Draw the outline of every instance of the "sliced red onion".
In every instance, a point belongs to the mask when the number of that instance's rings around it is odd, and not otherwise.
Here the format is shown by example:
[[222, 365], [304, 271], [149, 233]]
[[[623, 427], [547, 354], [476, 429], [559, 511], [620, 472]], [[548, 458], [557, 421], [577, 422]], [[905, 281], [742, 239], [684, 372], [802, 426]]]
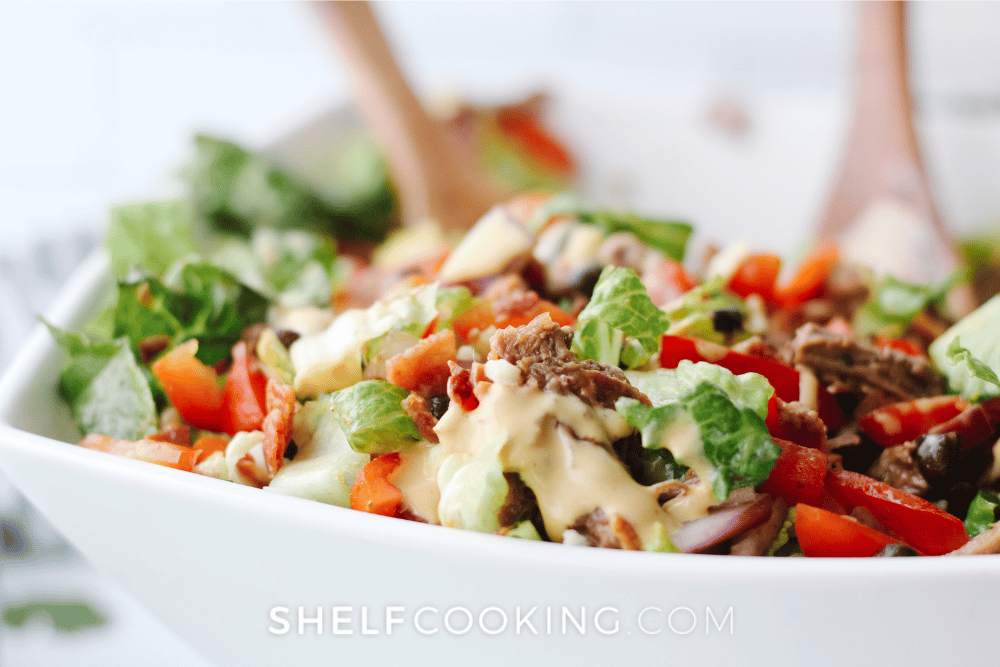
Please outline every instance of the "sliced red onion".
[[756, 500], [719, 511], [688, 523], [670, 537], [673, 543], [680, 551], [687, 553], [702, 553], [723, 542], [765, 522], [771, 515], [771, 501], [767, 495], [761, 494]]

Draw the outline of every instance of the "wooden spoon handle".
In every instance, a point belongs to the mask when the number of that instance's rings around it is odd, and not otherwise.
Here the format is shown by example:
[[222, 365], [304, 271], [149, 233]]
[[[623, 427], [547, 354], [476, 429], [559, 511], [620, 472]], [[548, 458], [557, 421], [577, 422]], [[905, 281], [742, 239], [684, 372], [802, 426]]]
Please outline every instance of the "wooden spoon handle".
[[393, 178], [399, 194], [405, 223], [411, 224], [433, 217], [448, 228], [467, 228], [497, 201], [498, 197], [476, 165], [463, 161], [442, 130], [426, 113], [405, 79], [380, 28], [368, 2], [319, 2], [313, 4], [334, 38], [353, 78], [361, 111], [367, 126], [386, 153]]

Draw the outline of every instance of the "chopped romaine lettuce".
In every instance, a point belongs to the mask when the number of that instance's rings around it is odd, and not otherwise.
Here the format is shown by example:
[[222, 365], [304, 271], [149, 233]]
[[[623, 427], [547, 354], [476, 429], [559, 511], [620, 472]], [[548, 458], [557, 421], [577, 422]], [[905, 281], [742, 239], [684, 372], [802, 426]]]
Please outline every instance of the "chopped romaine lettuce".
[[294, 380], [294, 371], [289, 353], [274, 331], [269, 328], [265, 328], [258, 339], [256, 350], [257, 358], [274, 374], [285, 383], [291, 385]]
[[199, 212], [219, 230], [248, 236], [260, 227], [300, 227], [332, 232], [336, 237], [380, 241], [393, 223], [392, 214], [393, 204], [391, 192], [383, 177], [377, 187], [356, 199], [340, 202], [310, 186], [268, 158], [251, 152], [231, 142], [201, 135], [196, 137], [197, 157], [189, 172], [195, 205]]
[[[669, 323], [666, 315], [654, 305], [635, 271], [627, 268], [607, 266], [602, 272], [594, 289], [591, 299], [578, 318], [577, 332], [572, 343], [572, 350], [581, 358], [617, 365], [620, 359], [629, 369], [643, 366], [659, 348], [660, 340]], [[624, 343], [626, 336], [637, 341], [638, 347]]]
[[122, 206], [112, 209], [107, 238], [107, 245], [112, 269], [117, 278], [124, 278], [134, 267], [138, 266], [156, 276], [162, 275], [172, 263], [197, 251], [196, 244], [194, 213], [189, 203], [182, 201], [171, 201]]
[[775, 540], [769, 548], [766, 555], [770, 557], [789, 557], [804, 556], [798, 543], [795, 531], [795, 525], [796, 509], [793, 505], [789, 510], [785, 520]]
[[556, 215], [572, 216], [583, 223], [595, 226], [601, 230], [605, 236], [619, 232], [631, 233], [647, 246], [660, 250], [668, 257], [678, 262], [683, 261], [688, 240], [693, 230], [691, 225], [684, 222], [659, 220], [641, 217], [630, 213], [619, 213], [608, 211], [587, 210], [581, 207], [574, 196], [564, 193], [553, 198], [538, 211], [529, 225], [532, 229], [540, 229], [542, 223]]
[[438, 315], [435, 331], [440, 331], [451, 328], [452, 321], [467, 310], [473, 305], [473, 297], [468, 288], [460, 286], [454, 287], [442, 287], [437, 289], [436, 304]]
[[897, 279], [892, 276], [885, 276], [873, 287], [866, 303], [856, 311], [852, 324], [855, 331], [861, 335], [879, 335], [896, 338], [902, 334], [916, 315], [931, 303], [942, 299], [948, 288], [950, 281], [943, 286], [932, 286], [911, 284]]
[[264, 296], [239, 282], [227, 272], [212, 265], [181, 263], [170, 270], [162, 282], [152, 277], [138, 282], [120, 284], [118, 299], [114, 312], [113, 336], [126, 336], [135, 351], [140, 342], [152, 335], [161, 334], [168, 336], [173, 345], [195, 337], [199, 342], [198, 359], [210, 365], [227, 357], [245, 328], [266, 319], [267, 301]]
[[403, 408], [401, 402], [409, 395], [409, 391], [382, 380], [366, 380], [333, 393], [333, 406], [345, 434], [352, 449], [368, 454], [385, 454], [401, 450], [421, 440], [417, 426]]
[[661, 369], [645, 373], [628, 373], [630, 382], [650, 397], [653, 407], [646, 407], [634, 399], [620, 398], [615, 407], [641, 434], [644, 448], [667, 448], [678, 462], [694, 469], [702, 480], [711, 484], [715, 499], [725, 500], [733, 489], [761, 484], [768, 476], [781, 449], [772, 440], [765, 424], [767, 404], [773, 389], [765, 379], [755, 374], [734, 375], [723, 368], [704, 362], [682, 361], [676, 370]]
[[437, 284], [431, 284], [415, 288], [375, 303], [366, 310], [352, 309], [340, 314], [327, 329], [318, 334], [301, 338], [291, 346], [290, 352], [295, 370], [295, 387], [297, 395], [312, 397], [347, 387], [361, 380], [365, 353], [374, 356], [382, 346], [379, 340], [390, 331], [401, 331], [419, 338], [438, 314], [436, 302]]
[[[743, 301], [725, 289], [726, 280], [721, 276], [715, 276], [663, 307], [669, 319], [669, 326], [666, 333], [670, 335], [680, 335], [698, 338], [722, 344], [739, 342], [731, 339], [727, 341], [725, 336], [714, 329], [713, 313], [718, 310], [735, 308], [742, 313], [744, 320], [748, 320], [748, 311]], [[744, 332], [739, 338], [748, 338], [748, 333]]]
[[70, 356], [60, 376], [60, 391], [70, 406], [74, 418], [81, 431], [86, 434], [96, 433], [123, 440], [137, 440], [156, 432], [157, 411], [147, 379], [140, 369], [126, 340], [106, 341], [93, 341], [85, 335], [65, 331], [45, 322], [56, 341]]
[[506, 441], [498, 437], [492, 444], [486, 447], [470, 461], [463, 465], [457, 455], [449, 456], [443, 460], [438, 473], [438, 484], [441, 494], [438, 510], [441, 525], [480, 532], [492, 533], [499, 529], [499, 512], [505, 502], [508, 492], [508, 487], [499, 458], [499, 453]]
[[974, 537], [988, 530], [992, 524], [999, 520], [1000, 498], [996, 492], [986, 489], [981, 489], [971, 503], [964, 523], [966, 531], [969, 537]]
[[672, 542], [665, 528], [662, 523], [658, 522], [655, 525], [655, 532], [653, 538], [644, 548], [645, 551], [656, 552], [679, 553], [680, 551]]
[[506, 533], [507, 536], [516, 538], [540, 541], [541, 537], [533, 524], [528, 519], [520, 522]]
[[[1000, 370], [1000, 337], [997, 332], [1000, 325], [1000, 295], [994, 297], [965, 317], [936, 339], [929, 347], [929, 355], [939, 370], [947, 377], [950, 387], [967, 399], [976, 401], [1000, 394], [1000, 388], [996, 384], [995, 374]], [[981, 372], [985, 369], [991, 370], [994, 376], [991, 380], [989, 375]], [[960, 346], [954, 342], [960, 338]], [[975, 368], [970, 365], [970, 360], [974, 362]]]
[[946, 353], [949, 361], [954, 365], [964, 361], [967, 365], [972, 375], [981, 380], [1000, 388], [1000, 380], [995, 372], [987, 365], [973, 357], [970, 351], [962, 347], [960, 337], [955, 337], [949, 345]]
[[316, 400], [307, 402], [297, 411], [293, 424], [293, 439], [299, 449], [293, 461], [286, 462], [278, 471], [267, 490], [344, 507], [350, 507], [350, 489], [359, 472], [371, 459], [369, 455], [352, 450], [341, 424], [341, 420], [334, 410], [334, 401], [332, 395], [323, 395]]

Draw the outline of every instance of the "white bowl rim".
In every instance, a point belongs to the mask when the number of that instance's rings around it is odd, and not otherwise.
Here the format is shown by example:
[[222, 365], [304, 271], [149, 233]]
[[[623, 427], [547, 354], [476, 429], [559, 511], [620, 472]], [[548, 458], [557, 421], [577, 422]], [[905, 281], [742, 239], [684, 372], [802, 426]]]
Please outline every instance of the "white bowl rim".
[[[514, 539], [389, 518], [266, 491], [90, 450], [17, 428], [10, 423], [20, 392], [31, 385], [41, 365], [59, 351], [45, 326], [39, 323], [0, 381], [0, 449], [8, 447], [41, 460], [53, 460], [79, 467], [83, 475], [96, 470], [139, 483], [157, 486], [171, 493], [189, 493], [203, 501], [230, 505], [235, 510], [262, 514], [309, 529], [408, 551], [440, 553], [477, 559], [500, 559], [530, 566], [559, 568], [585, 574], [619, 570], [650, 577], [665, 573], [730, 580], [752, 577], [785, 582], [821, 574], [825, 577], [865, 577], [884, 581], [924, 577], [997, 576], [1000, 572], [1000, 556], [892, 559], [870, 558], [771, 558], [630, 552], [609, 549], [573, 548], [557, 544]], [[109, 263], [104, 250], [97, 250], [77, 269], [45, 316], [58, 326], [75, 326], [89, 313], [97, 287], [109, 278]]]

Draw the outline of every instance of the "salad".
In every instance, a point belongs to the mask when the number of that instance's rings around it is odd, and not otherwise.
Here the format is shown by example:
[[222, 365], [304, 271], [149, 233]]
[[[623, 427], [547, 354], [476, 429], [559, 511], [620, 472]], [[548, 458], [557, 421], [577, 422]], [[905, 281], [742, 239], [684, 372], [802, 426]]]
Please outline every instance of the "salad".
[[791, 263], [740, 243], [687, 258], [691, 225], [588, 208], [568, 194], [523, 193], [489, 211], [462, 239], [450, 238], [432, 223], [393, 231], [392, 192], [382, 170], [369, 168], [342, 193], [308, 185], [266, 157], [213, 137], [198, 137], [187, 199], [119, 207], [112, 212], [107, 244], [118, 287], [111, 303], [79, 332], [48, 328], [69, 357], [58, 386], [83, 434], [81, 446], [236, 483], [390, 517], [525, 539], [631, 550], [767, 556], [907, 556], [999, 553], [1000, 353], [993, 324], [1000, 320], [1000, 295], [955, 323], [943, 304], [950, 285], [915, 286], [841, 261], [835, 247], [823, 245]]

